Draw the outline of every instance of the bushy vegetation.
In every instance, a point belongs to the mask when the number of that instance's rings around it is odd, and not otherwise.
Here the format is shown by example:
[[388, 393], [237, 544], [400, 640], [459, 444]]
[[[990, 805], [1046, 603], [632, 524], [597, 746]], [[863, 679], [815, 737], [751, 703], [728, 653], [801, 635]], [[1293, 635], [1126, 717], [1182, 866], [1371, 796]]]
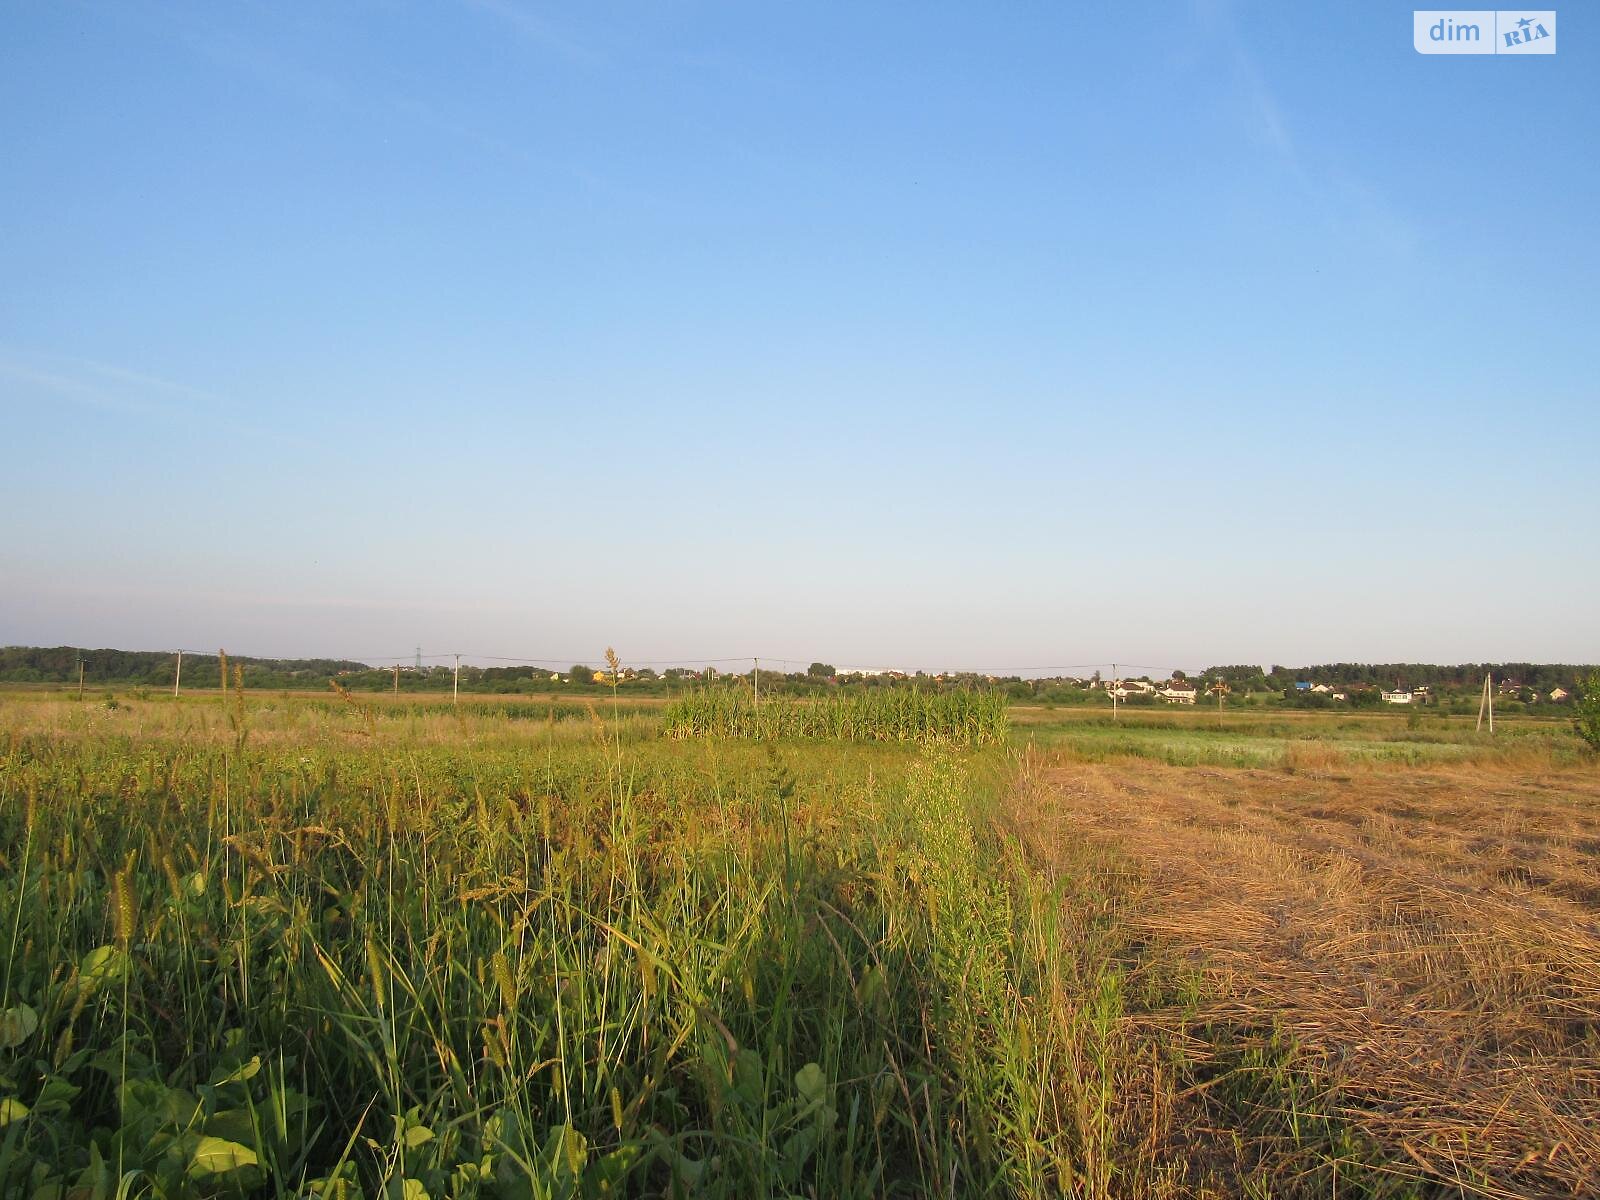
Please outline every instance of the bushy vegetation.
[[916, 689], [873, 690], [831, 695], [814, 700], [779, 697], [757, 699], [751, 691], [741, 686], [699, 689], [668, 704], [663, 715], [663, 727], [670, 737], [738, 737], [768, 740], [783, 738], [819, 738], [871, 742], [943, 742], [971, 748], [1003, 744], [1008, 727], [1006, 698], [993, 692], [966, 690], [935, 692]]
[[1574, 702], [1574, 730], [1592, 751], [1600, 752], [1600, 670], [1591, 674], [1582, 683]]

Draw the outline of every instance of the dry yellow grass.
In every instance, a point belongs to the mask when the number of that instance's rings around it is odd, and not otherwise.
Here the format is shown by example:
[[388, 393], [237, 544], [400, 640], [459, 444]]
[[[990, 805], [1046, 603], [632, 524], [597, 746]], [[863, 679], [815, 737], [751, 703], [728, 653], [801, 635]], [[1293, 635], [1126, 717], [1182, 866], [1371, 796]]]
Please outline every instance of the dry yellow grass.
[[[1600, 777], [1590, 769], [1520, 775], [1508, 770], [1343, 770], [1337, 750], [1308, 741], [1294, 746], [1285, 771], [1178, 768], [1147, 761], [1058, 765], [1035, 772], [1013, 803], [1013, 820], [1032, 854], [1046, 860], [1096, 845], [1116, 854], [1132, 874], [1126, 922], [1147, 940], [1146, 955], [1188, 965], [1204, 979], [1197, 1008], [1159, 1010], [1132, 1018], [1156, 1045], [1180, 1045], [1202, 1059], [1208, 1048], [1196, 1030], [1225, 1028], [1250, 1036], [1289, 1035], [1298, 1061], [1325, 1084], [1325, 1102], [1403, 1170], [1468, 1195], [1593, 1195], [1600, 1183]], [[1212, 1119], [1201, 1095], [1174, 1095], [1160, 1135], [1194, 1152]]]

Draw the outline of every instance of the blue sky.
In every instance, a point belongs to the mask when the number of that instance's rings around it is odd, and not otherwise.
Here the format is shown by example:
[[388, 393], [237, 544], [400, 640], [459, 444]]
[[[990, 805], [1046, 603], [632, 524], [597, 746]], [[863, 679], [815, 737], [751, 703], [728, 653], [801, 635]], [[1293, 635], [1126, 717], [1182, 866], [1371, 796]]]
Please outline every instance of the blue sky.
[[1388, 4], [1115, 6], [626, 4], [567, 6], [487, 0], [426, 5], [0, 4], [0, 421], [0, 641], [374, 657], [411, 651], [594, 658], [609, 643], [634, 660], [747, 655], [907, 667], [1410, 659], [1600, 661], [1595, 331], [1600, 287], [1600, 28], [1583, 8], [1562, 9], [1555, 57], [1422, 57], [1412, 50], [1411, 9]]

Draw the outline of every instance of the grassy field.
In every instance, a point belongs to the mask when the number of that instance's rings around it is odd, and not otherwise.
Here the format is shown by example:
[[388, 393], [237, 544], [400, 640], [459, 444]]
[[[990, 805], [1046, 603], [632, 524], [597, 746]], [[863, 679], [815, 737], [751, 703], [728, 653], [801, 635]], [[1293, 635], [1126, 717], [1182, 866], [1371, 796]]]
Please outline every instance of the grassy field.
[[1559, 723], [1508, 720], [1489, 739], [1461, 720], [1400, 714], [1010, 711], [922, 709], [853, 714], [861, 725], [708, 708], [717, 737], [653, 705], [286, 696], [85, 697], [12, 692], [0, 704], [0, 1195], [65, 1200], [121, 1196], [442, 1197], [1580, 1195], [1600, 1188], [1600, 772]]

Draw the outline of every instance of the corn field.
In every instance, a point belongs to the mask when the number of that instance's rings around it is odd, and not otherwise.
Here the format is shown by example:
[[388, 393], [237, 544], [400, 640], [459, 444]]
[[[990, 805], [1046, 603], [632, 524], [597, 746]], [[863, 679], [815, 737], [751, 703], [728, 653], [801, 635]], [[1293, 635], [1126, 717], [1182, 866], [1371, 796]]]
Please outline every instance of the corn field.
[[1008, 730], [1007, 701], [1000, 694], [965, 690], [936, 692], [913, 689], [873, 689], [815, 699], [772, 697], [759, 701], [744, 687], [720, 687], [694, 691], [665, 706], [662, 728], [672, 738], [721, 737], [772, 740], [791, 738], [870, 742], [926, 743], [937, 742], [972, 748], [1004, 744]]

